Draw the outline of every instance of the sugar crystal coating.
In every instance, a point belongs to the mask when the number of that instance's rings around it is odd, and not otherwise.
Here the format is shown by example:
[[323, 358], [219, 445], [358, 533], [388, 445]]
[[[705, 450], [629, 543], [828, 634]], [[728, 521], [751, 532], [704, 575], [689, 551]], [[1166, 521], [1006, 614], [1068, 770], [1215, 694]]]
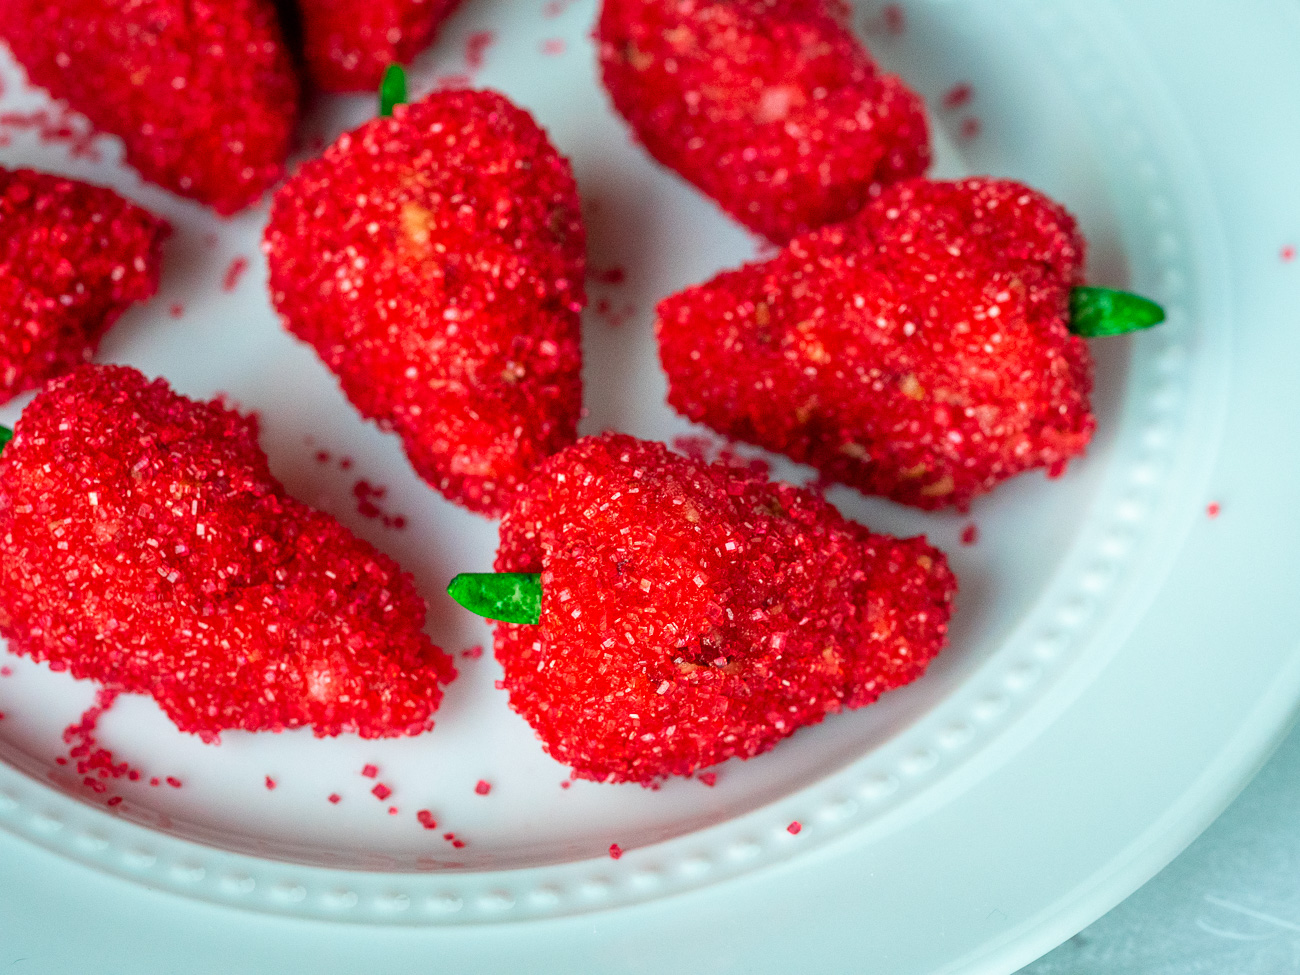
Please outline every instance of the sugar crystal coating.
[[656, 328], [672, 406], [690, 419], [818, 468], [825, 478], [921, 508], [966, 507], [973, 498], [1013, 475], [1041, 466], [1057, 473], [1086, 447], [1096, 425], [1090, 409], [1091, 361], [1085, 342], [1068, 332], [1070, 288], [1081, 283], [1084, 243], [1068, 212], [1039, 193], [1012, 181], [976, 178], [953, 182], [918, 180], [896, 184], [852, 221], [797, 238], [772, 260], [744, 266], [666, 299], [659, 306]]
[[224, 730], [273, 731], [310, 726], [319, 737], [354, 732], [364, 737], [409, 735], [430, 729], [445, 684], [456, 675], [450, 659], [422, 633], [426, 606], [398, 565], [327, 516], [287, 496], [270, 473], [257, 441], [257, 422], [219, 404], [190, 401], [127, 367], [85, 365], [48, 385], [24, 412], [0, 458], [0, 631], [14, 651], [111, 687], [152, 695], [178, 728], [212, 741]]
[[378, 86], [389, 63], [407, 64], [432, 42], [440, 25], [462, 0], [369, 0], [363, 3], [352, 0], [297, 0], [302, 22], [305, 61], [310, 78], [317, 87], [327, 91], [368, 91]]
[[548, 460], [503, 518], [496, 570], [542, 572], [543, 614], [538, 626], [497, 624], [496, 645], [512, 707], [530, 723], [550, 754], [588, 780], [649, 783], [666, 776], [688, 774], [730, 758], [756, 756], [803, 726], [843, 709], [868, 705], [884, 692], [916, 679], [944, 644], [955, 582], [943, 555], [920, 538], [897, 540], [843, 519], [833, 507], [812, 493], [722, 464], [705, 465], [624, 434], [585, 438]]
[[92, 357], [102, 335], [131, 304], [150, 298], [158, 288], [162, 242], [169, 232], [168, 223], [106, 188], [24, 169], [0, 170], [0, 403], [69, 370]]
[[250, 205], [282, 174], [298, 112], [298, 87], [271, 0], [18, 0], [0, 0], [0, 34], [32, 81], [89, 118], [95, 126], [124, 139], [127, 160], [146, 179], [229, 214]]
[[922, 174], [931, 160], [923, 102], [894, 76], [882, 74], [848, 26], [848, 9], [837, 0], [604, 0], [597, 30], [603, 81], [616, 107], [652, 156], [697, 186], [742, 224], [778, 243], [824, 224], [841, 221], [860, 210], [884, 183]]
[[314, 346], [360, 412], [399, 434], [416, 473], [449, 498], [477, 512], [496, 514], [542, 458], [574, 441], [581, 400], [579, 317], [584, 304], [585, 240], [577, 191], [568, 162], [556, 152], [532, 117], [495, 92], [459, 90], [435, 93], [341, 137], [320, 159], [309, 162], [276, 193], [265, 241], [273, 301], [289, 331]]

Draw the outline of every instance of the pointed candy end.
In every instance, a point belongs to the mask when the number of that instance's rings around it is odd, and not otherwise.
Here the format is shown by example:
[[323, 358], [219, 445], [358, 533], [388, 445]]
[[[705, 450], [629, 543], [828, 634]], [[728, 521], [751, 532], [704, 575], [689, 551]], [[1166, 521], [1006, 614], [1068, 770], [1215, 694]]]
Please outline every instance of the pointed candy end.
[[1077, 287], [1072, 289], [1070, 297], [1070, 331], [1083, 337], [1099, 337], [1123, 334], [1149, 328], [1164, 321], [1166, 316], [1162, 307], [1149, 299], [1124, 291], [1092, 287]]
[[520, 573], [462, 573], [453, 578], [448, 587], [448, 593], [457, 603], [474, 613], [489, 619], [518, 624], [539, 624], [542, 591], [540, 574]]
[[405, 71], [400, 64], [392, 63], [387, 68], [380, 85], [379, 94], [380, 103], [379, 112], [381, 116], [391, 116], [395, 105], [407, 102], [407, 88]]

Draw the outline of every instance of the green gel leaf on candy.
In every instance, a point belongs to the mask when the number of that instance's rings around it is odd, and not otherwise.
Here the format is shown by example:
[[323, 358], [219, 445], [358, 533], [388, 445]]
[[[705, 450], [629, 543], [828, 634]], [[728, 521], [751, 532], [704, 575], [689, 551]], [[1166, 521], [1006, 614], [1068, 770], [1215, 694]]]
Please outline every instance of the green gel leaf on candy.
[[4, 426], [0, 426], [0, 451], [4, 448], [12, 438], [14, 434], [12, 430]]
[[399, 64], [393, 63], [388, 66], [382, 79], [379, 91], [380, 105], [379, 112], [381, 116], [391, 116], [395, 105], [407, 102], [407, 91], [406, 76], [403, 68]]
[[542, 587], [540, 574], [524, 573], [463, 573], [456, 576], [448, 586], [448, 592], [455, 601], [472, 612], [490, 619], [519, 624], [537, 624], [540, 620]]
[[1070, 331], [1083, 337], [1099, 337], [1123, 334], [1151, 327], [1164, 321], [1166, 316], [1162, 307], [1149, 299], [1124, 291], [1092, 287], [1074, 287], [1070, 295]]

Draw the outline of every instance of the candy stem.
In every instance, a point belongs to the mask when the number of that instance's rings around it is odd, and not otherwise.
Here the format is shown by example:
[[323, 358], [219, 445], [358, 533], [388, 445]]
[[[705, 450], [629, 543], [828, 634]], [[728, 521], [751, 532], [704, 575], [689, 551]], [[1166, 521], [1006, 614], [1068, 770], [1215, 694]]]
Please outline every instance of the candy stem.
[[540, 574], [524, 573], [463, 573], [456, 576], [448, 586], [448, 594], [467, 610], [490, 619], [519, 624], [538, 624], [540, 617], [542, 588]]
[[0, 425], [0, 451], [4, 448], [13, 437], [13, 431], [9, 428]]
[[382, 79], [379, 91], [380, 106], [379, 111], [381, 116], [391, 116], [395, 105], [407, 102], [407, 88], [405, 72], [401, 65], [392, 62], [387, 68]]
[[1162, 307], [1149, 299], [1124, 291], [1093, 287], [1074, 287], [1070, 295], [1070, 332], [1085, 337], [1099, 337], [1123, 334], [1151, 327], [1164, 321], [1166, 316]]

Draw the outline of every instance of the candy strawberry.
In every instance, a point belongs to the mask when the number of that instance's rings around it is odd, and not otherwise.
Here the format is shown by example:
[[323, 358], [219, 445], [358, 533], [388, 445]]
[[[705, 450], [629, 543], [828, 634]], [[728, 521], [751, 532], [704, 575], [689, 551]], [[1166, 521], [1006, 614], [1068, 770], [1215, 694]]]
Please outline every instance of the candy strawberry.
[[822, 225], [843, 220], [858, 212], [884, 183], [922, 174], [931, 159], [922, 101], [893, 76], [882, 74], [848, 26], [848, 8], [833, 0], [604, 0], [597, 31], [604, 82], [615, 104], [652, 156], [700, 188], [738, 221], [778, 243]]
[[269, 472], [257, 440], [257, 422], [219, 404], [192, 402], [130, 368], [83, 366], [50, 384], [25, 410], [0, 460], [0, 628], [12, 650], [114, 688], [153, 695], [178, 728], [210, 740], [226, 729], [273, 731], [310, 725], [319, 737], [352, 731], [369, 738], [427, 731], [454, 666], [422, 633], [426, 607], [398, 566], [329, 517], [287, 496]]
[[0, 170], [0, 403], [71, 369], [92, 356], [102, 335], [131, 304], [151, 297], [158, 288], [161, 244], [168, 232], [168, 223], [106, 188], [28, 170]]
[[[815, 466], [826, 478], [922, 508], [967, 507], [973, 498], [1013, 475], [1038, 467], [1060, 472], [1069, 459], [1082, 453], [1096, 426], [1090, 409], [1091, 363], [1086, 344], [1071, 332], [1073, 306], [1076, 330], [1090, 311], [1092, 332], [1104, 331], [1103, 304], [1114, 314], [1113, 292], [1080, 288], [1085, 245], [1071, 216], [1057, 204], [1019, 183], [976, 177], [956, 182], [908, 181], [887, 189], [856, 219], [796, 239], [769, 262], [746, 265], [662, 301], [656, 327], [672, 406], [692, 420]], [[1160, 320], [1159, 307], [1127, 295], [1122, 304], [1155, 310], [1140, 325]]]
[[326, 91], [356, 91], [373, 89], [379, 82], [387, 65], [393, 62], [408, 63], [432, 42], [440, 25], [462, 0], [374, 0], [362, 4], [349, 0], [298, 0], [304, 39], [304, 52], [310, 78], [315, 85]]
[[277, 191], [265, 240], [273, 301], [288, 329], [315, 348], [362, 414], [399, 433], [416, 472], [448, 497], [477, 512], [497, 513], [542, 458], [574, 441], [581, 400], [579, 317], [584, 297], [585, 237], [571, 169], [530, 116], [495, 92], [457, 90], [436, 93], [348, 133]]
[[[540, 625], [498, 623], [495, 643], [512, 706], [530, 723], [550, 754], [586, 779], [648, 783], [667, 775], [684, 775], [735, 756], [752, 757], [827, 714], [868, 704], [884, 692], [917, 678], [944, 643], [955, 583], [942, 554], [918, 538], [897, 541], [844, 520], [829, 504], [809, 492], [718, 464], [705, 466], [624, 434], [587, 438], [547, 460], [503, 519], [496, 568], [504, 573], [540, 573]], [[507, 580], [512, 591], [527, 584], [527, 576]]]
[[298, 90], [271, 0], [71, 0], [54, 4], [44, 0], [0, 0], [0, 34], [33, 81], [89, 118], [95, 126], [124, 139], [127, 160], [146, 179], [228, 214], [253, 203], [282, 173], [297, 115]]

